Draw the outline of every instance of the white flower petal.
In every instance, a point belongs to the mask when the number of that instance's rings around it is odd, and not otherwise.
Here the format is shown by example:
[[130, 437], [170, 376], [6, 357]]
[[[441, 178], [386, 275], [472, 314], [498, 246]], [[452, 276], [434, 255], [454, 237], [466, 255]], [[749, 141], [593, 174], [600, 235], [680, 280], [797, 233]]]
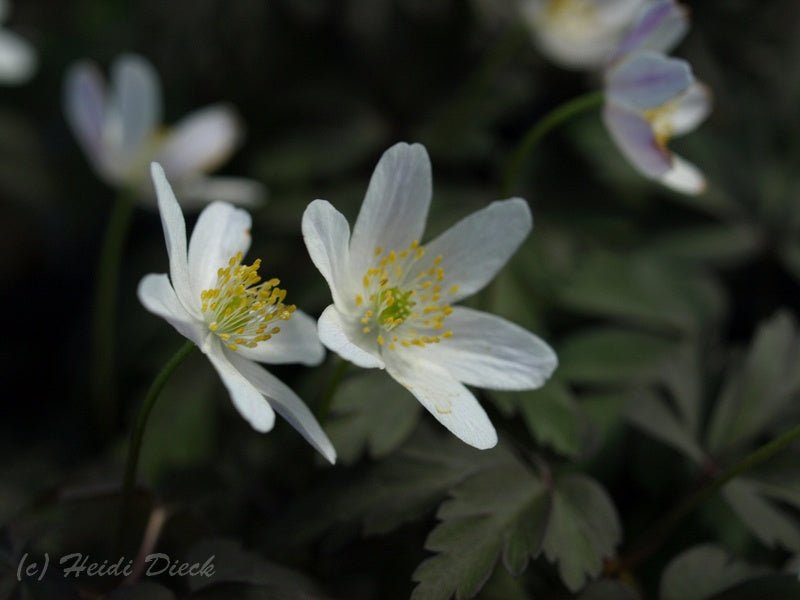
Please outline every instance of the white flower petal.
[[673, 136], [679, 136], [695, 130], [708, 116], [712, 109], [711, 93], [707, 86], [696, 81], [679, 100], [676, 110], [669, 114], [670, 128]]
[[266, 397], [273, 409], [285, 419], [316, 449], [333, 465], [336, 460], [336, 452], [328, 437], [303, 401], [287, 386], [273, 375], [255, 363], [233, 353], [229, 353], [230, 362], [250, 381], [255, 388]]
[[246, 178], [217, 176], [213, 177], [199, 176], [178, 182], [178, 190], [181, 195], [182, 203], [185, 208], [201, 207], [213, 201], [222, 201], [241, 206], [252, 207], [261, 206], [265, 201], [267, 193], [264, 186], [257, 181]]
[[324, 358], [325, 352], [318, 335], [316, 321], [300, 310], [296, 310], [288, 321], [276, 321], [274, 325], [280, 327], [280, 332], [267, 341], [260, 343], [253, 349], [242, 346], [237, 349], [237, 354], [254, 361], [272, 364], [299, 363], [311, 366], [319, 365]]
[[692, 164], [678, 156], [673, 154], [672, 157], [672, 165], [669, 171], [658, 179], [660, 182], [674, 190], [689, 195], [696, 195], [702, 193], [706, 188], [706, 181], [704, 175]]
[[331, 291], [334, 303], [342, 312], [351, 313], [355, 310], [355, 297], [351, 277], [349, 249], [350, 232], [348, 223], [344, 216], [325, 200], [314, 200], [305, 210], [302, 221], [303, 238], [312, 261], [325, 279]]
[[318, 330], [320, 341], [330, 350], [337, 353], [343, 358], [362, 368], [384, 368], [385, 364], [377, 353], [377, 347], [374, 342], [368, 342], [357, 327], [357, 323], [346, 323], [334, 305], [330, 305], [323, 312], [318, 321]]
[[232, 402], [241, 415], [247, 420], [254, 429], [263, 433], [273, 429], [275, 417], [274, 412], [268, 401], [240, 371], [230, 363], [227, 353], [218, 342], [212, 341], [205, 351], [208, 358], [220, 376], [231, 397]]
[[188, 263], [189, 277], [194, 296], [198, 298], [202, 291], [216, 287], [218, 269], [227, 266], [230, 259], [239, 252], [245, 255], [251, 244], [251, 217], [247, 212], [225, 202], [215, 202], [206, 207], [199, 217], [191, 236], [188, 252]]
[[613, 60], [617, 60], [636, 51], [647, 50], [653, 50], [659, 52], [667, 52], [676, 46], [689, 29], [689, 20], [687, 10], [673, 0], [662, 0], [655, 2], [649, 3], [642, 9], [630, 32], [622, 42], [615, 52]]
[[454, 332], [453, 336], [438, 343], [415, 349], [425, 359], [445, 368], [455, 379], [469, 385], [496, 390], [523, 390], [540, 388], [557, 367], [557, 357], [551, 348], [541, 339], [524, 329], [502, 318], [483, 312], [463, 307], [456, 307], [446, 321], [446, 327]]
[[606, 76], [605, 94], [608, 102], [639, 110], [647, 110], [659, 107], [664, 104], [679, 97], [688, 90], [693, 81], [690, 65], [686, 61], [668, 57], [662, 54], [648, 51], [638, 52], [615, 67]]
[[178, 299], [166, 274], [148, 274], [140, 282], [137, 290], [137, 294], [140, 301], [147, 310], [167, 320], [179, 333], [199, 346], [203, 340], [203, 329], [199, 324], [185, 309]]
[[118, 133], [119, 137], [115, 144], [123, 155], [131, 158], [137, 155], [155, 132], [161, 121], [161, 90], [158, 76], [152, 65], [140, 55], [127, 54], [119, 57], [111, 67], [111, 94], [110, 103], [118, 114], [120, 129]]
[[107, 177], [106, 158], [103, 142], [103, 131], [106, 109], [106, 89], [102, 76], [94, 64], [87, 62], [80, 62], [69, 68], [65, 79], [63, 103], [66, 119], [71, 129], [93, 166], [103, 177]]
[[672, 163], [671, 153], [657, 141], [651, 124], [636, 112], [622, 107], [607, 103], [603, 110], [603, 120], [612, 138], [620, 150], [632, 165], [649, 178], [658, 179], [670, 170]]
[[227, 160], [239, 143], [242, 136], [242, 128], [238, 117], [233, 109], [224, 105], [214, 105], [194, 112], [183, 119], [171, 130], [160, 151], [158, 160], [170, 177], [181, 179], [204, 172], [209, 172]]
[[447, 372], [444, 368], [423, 360], [415, 359], [413, 352], [404, 352], [400, 350], [386, 353], [386, 367], [391, 376], [408, 389], [435, 418], [460, 439], [471, 446], [481, 449], [489, 449], [497, 444], [497, 434], [484, 410], [470, 391]]
[[194, 294], [189, 278], [185, 221], [180, 207], [161, 166], [156, 163], [151, 163], [151, 172], [157, 195], [159, 211], [161, 218], [170, 265], [170, 278], [178, 298], [190, 314], [199, 319], [201, 316], [199, 295]]
[[447, 302], [453, 303], [474, 293], [483, 288], [507, 262], [530, 232], [532, 227], [532, 216], [527, 203], [519, 197], [507, 200], [497, 201], [463, 219], [425, 246], [425, 260], [420, 262], [418, 268], [410, 273], [409, 277], [414, 277], [416, 273], [427, 268], [436, 257], [443, 256], [439, 266], [444, 269], [446, 286], [458, 284], [458, 292], [447, 295]]
[[356, 222], [353, 231], [350, 247], [351, 265], [353, 274], [360, 278], [371, 264], [376, 246], [387, 250], [402, 250], [414, 240], [420, 240], [424, 231], [432, 193], [431, 166], [427, 152], [421, 144], [397, 143], [383, 154], [374, 171]]
[[0, 29], [0, 81], [11, 84], [19, 84], [28, 80], [34, 73], [38, 63], [35, 51], [28, 41], [10, 31]]

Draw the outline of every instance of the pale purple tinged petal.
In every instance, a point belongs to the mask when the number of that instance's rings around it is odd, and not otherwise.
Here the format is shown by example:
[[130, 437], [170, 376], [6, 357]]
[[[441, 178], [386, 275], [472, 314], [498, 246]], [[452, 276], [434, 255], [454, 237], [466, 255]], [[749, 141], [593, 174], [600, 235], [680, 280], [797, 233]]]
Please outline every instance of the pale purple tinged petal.
[[123, 155], [132, 158], [139, 153], [160, 125], [161, 115], [161, 91], [158, 76], [152, 65], [141, 56], [129, 54], [120, 56], [112, 65], [111, 76], [112, 101], [119, 114], [121, 125], [119, 148]]
[[679, 136], [695, 130], [710, 114], [712, 107], [711, 93], [707, 86], [696, 81], [679, 100], [675, 111], [668, 115], [671, 132], [673, 136]]
[[606, 75], [606, 97], [609, 102], [638, 110], [646, 110], [658, 107], [677, 98], [689, 89], [693, 81], [691, 69], [687, 62], [679, 59], [670, 58], [658, 53], [648, 51], [635, 54], [618, 65]]
[[6, 30], [0, 30], [0, 81], [11, 84], [19, 84], [23, 83], [32, 77], [37, 67], [38, 60], [34, 49], [28, 41], [14, 33]]
[[672, 0], [661, 0], [642, 9], [639, 16], [630, 32], [621, 43], [614, 54], [613, 61], [620, 60], [625, 56], [641, 50], [653, 50], [661, 52], [667, 52], [674, 48], [684, 36], [688, 30], [689, 24], [687, 9]]
[[107, 105], [106, 88], [101, 74], [94, 64], [87, 62], [81, 62], [70, 67], [65, 78], [63, 102], [66, 119], [68, 124], [88, 158], [99, 171], [103, 169], [104, 160], [103, 137], [103, 130]]
[[603, 119], [611, 136], [624, 156], [639, 170], [648, 177], [658, 179], [670, 170], [672, 164], [670, 152], [658, 143], [650, 123], [634, 111], [610, 104], [606, 104], [603, 111]]

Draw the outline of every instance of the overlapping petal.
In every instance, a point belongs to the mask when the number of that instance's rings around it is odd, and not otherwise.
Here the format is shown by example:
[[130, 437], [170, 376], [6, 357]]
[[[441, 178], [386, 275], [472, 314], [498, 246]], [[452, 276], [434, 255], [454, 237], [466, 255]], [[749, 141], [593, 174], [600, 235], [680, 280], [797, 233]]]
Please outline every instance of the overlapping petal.
[[138, 298], [148, 311], [165, 319], [182, 335], [197, 345], [202, 345], [204, 332], [194, 317], [189, 314], [178, 299], [167, 275], [163, 274], [148, 274], [140, 281], [137, 291]]
[[188, 249], [188, 270], [194, 296], [199, 300], [201, 291], [215, 287], [218, 269], [227, 266], [230, 259], [239, 252], [246, 254], [251, 242], [251, 228], [252, 220], [249, 213], [224, 202], [213, 202], [202, 212], [193, 230]]
[[354, 226], [350, 246], [351, 265], [353, 273], [361, 274], [367, 269], [377, 247], [399, 250], [407, 246], [414, 240], [420, 240], [425, 228], [432, 192], [431, 166], [427, 152], [421, 144], [398, 143], [384, 153], [374, 171], [356, 222]]
[[521, 327], [494, 315], [464, 307], [455, 307], [447, 322], [447, 327], [457, 333], [443, 343], [427, 346], [418, 350], [419, 355], [426, 360], [444, 368], [457, 380], [463, 383], [483, 388], [499, 390], [522, 390], [540, 388], [552, 374], [558, 363], [555, 353], [545, 342]]
[[106, 135], [113, 138], [110, 142], [119, 149], [121, 156], [135, 157], [151, 135], [155, 132], [161, 120], [161, 90], [157, 73], [150, 63], [138, 55], [126, 54], [115, 61], [111, 69], [111, 95], [109, 106], [115, 114], [108, 116], [113, 123], [107, 123], [108, 128]]
[[707, 86], [699, 82], [694, 82], [678, 100], [674, 110], [668, 112], [669, 128], [674, 136], [679, 136], [694, 130], [707, 118], [711, 111], [712, 106], [711, 93]]
[[429, 261], [441, 256], [442, 260], [439, 266], [444, 269], [447, 286], [458, 285], [458, 291], [448, 297], [451, 302], [456, 302], [482, 289], [507, 262], [530, 232], [532, 227], [532, 216], [527, 203], [519, 197], [507, 200], [496, 201], [464, 218], [425, 246], [427, 261], [421, 263], [418, 271], [429, 267]]
[[295, 310], [290, 320], [276, 322], [281, 331], [269, 340], [259, 344], [254, 348], [241, 347], [236, 351], [240, 355], [254, 361], [271, 364], [299, 363], [311, 366], [319, 365], [324, 358], [324, 349], [319, 339], [316, 321], [300, 310]]
[[672, 168], [672, 154], [658, 142], [651, 124], [637, 112], [607, 103], [603, 110], [603, 119], [609, 132], [621, 151], [629, 161], [645, 175], [658, 180]]
[[314, 264], [328, 283], [334, 302], [338, 309], [346, 313], [354, 312], [355, 307], [352, 287], [349, 244], [350, 240], [350, 227], [344, 216], [325, 200], [314, 200], [305, 210], [302, 221], [302, 232], [307, 249]]
[[75, 136], [95, 168], [107, 177], [103, 142], [106, 107], [107, 102], [105, 84], [99, 71], [92, 63], [81, 62], [69, 68], [66, 77], [63, 102], [66, 118]]
[[379, 368], [383, 369], [385, 365], [383, 360], [379, 355], [377, 348], [372, 340], [368, 340], [361, 334], [358, 323], [350, 320], [344, 320], [334, 305], [330, 305], [323, 312], [318, 321], [318, 332], [320, 340], [327, 348], [335, 352], [345, 359], [362, 368]]
[[186, 310], [195, 318], [200, 318], [199, 304], [201, 300], [194, 293], [190, 282], [188, 264], [185, 221], [178, 202], [161, 166], [154, 162], [151, 166], [151, 172], [156, 191], [159, 210], [161, 218], [170, 265], [170, 278], [178, 298]]
[[228, 354], [217, 341], [213, 341], [206, 350], [206, 355], [218, 373], [229, 393], [232, 401], [237, 410], [250, 424], [254, 429], [262, 433], [269, 431], [273, 428], [275, 419], [274, 411], [262, 394], [230, 361]]
[[637, 53], [610, 70], [606, 76], [606, 101], [636, 110], [649, 110], [675, 99], [688, 90], [694, 80], [688, 62], [672, 58], [649, 50]]
[[328, 437], [303, 401], [286, 385], [267, 371], [246, 358], [230, 353], [228, 355], [232, 365], [262, 394], [266, 397], [272, 408], [285, 419], [316, 449], [332, 464], [336, 462], [336, 452]]
[[489, 449], [497, 444], [497, 434], [484, 410], [470, 391], [450, 374], [445, 368], [419, 358], [411, 350], [386, 353], [386, 367], [391, 376], [410, 391], [425, 408], [443, 425], [464, 442], [479, 449]]

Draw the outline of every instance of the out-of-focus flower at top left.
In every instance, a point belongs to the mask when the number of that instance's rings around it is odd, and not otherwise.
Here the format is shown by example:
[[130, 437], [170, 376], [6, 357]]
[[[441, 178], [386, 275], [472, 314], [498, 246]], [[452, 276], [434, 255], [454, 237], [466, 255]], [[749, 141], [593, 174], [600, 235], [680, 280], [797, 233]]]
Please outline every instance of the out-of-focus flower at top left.
[[259, 204], [265, 192], [259, 183], [249, 179], [230, 177], [210, 177], [206, 174], [223, 164], [236, 149], [243, 135], [242, 125], [234, 109], [222, 104], [208, 106], [189, 114], [170, 129], [163, 128], [160, 81], [154, 67], [143, 57], [127, 54], [119, 57], [112, 65], [110, 83], [108, 87], [97, 66], [85, 60], [72, 66], [67, 73], [64, 89], [64, 109], [68, 123], [97, 174], [111, 186], [131, 190], [142, 202], [155, 207], [155, 196], [149, 177], [149, 164], [154, 161], [160, 163], [180, 194], [184, 207], [201, 206], [216, 200], [243, 205]]
[[554, 62], [565, 68], [593, 70], [603, 68], [646, 0], [520, 0], [520, 7], [523, 19], [530, 28], [537, 44], [543, 53]]
[[[36, 69], [38, 61], [33, 47], [25, 40], [16, 34], [4, 28], [0, 28], [0, 82], [7, 84], [20, 84], [30, 79]], [[6, 20], [10, 12], [10, 6], [8, 0], [0, 0], [0, 24]]]

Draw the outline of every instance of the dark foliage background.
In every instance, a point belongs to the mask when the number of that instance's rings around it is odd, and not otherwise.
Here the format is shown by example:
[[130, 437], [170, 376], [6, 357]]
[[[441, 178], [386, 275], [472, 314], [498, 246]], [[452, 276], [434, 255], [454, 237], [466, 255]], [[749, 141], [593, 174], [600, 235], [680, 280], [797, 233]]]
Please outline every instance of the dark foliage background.
[[[114, 598], [406, 598], [419, 581], [418, 598], [477, 597], [484, 598], [793, 598], [800, 553], [800, 455], [794, 447], [706, 502], [633, 568], [618, 569], [604, 557], [630, 557], [648, 528], [686, 494], [752, 449], [795, 424], [800, 416], [800, 170], [800, 6], [795, 0], [692, 2], [693, 30], [677, 52], [714, 91], [716, 109], [707, 124], [673, 145], [707, 172], [710, 189], [699, 198], [678, 196], [642, 178], [617, 154], [595, 113], [574, 120], [548, 137], [531, 158], [518, 191], [534, 208], [535, 232], [499, 278], [473, 302], [534, 330], [556, 348], [561, 364], [554, 380], [537, 393], [480, 395], [503, 439], [498, 450], [482, 454], [445, 435], [404, 391], [381, 373], [348, 372], [326, 426], [341, 460], [328, 468], [285, 422], [259, 436], [236, 414], [209, 363], [195, 355], [167, 385], [146, 439], [136, 525], [142, 527], [154, 508], [169, 515], [156, 548], [178, 559], [216, 555], [218, 576], [212, 583], [164, 576], [110, 594]], [[115, 192], [98, 181], [68, 130], [61, 109], [62, 74], [75, 59], [91, 58], [105, 67], [121, 52], [136, 51], [153, 62], [163, 81], [166, 122], [221, 99], [237, 106], [247, 127], [246, 142], [221, 173], [253, 177], [269, 187], [269, 203], [254, 213], [254, 255], [286, 285], [291, 301], [315, 316], [330, 302], [328, 290], [306, 254], [300, 235], [301, 212], [313, 198], [328, 199], [354, 221], [373, 166], [384, 149], [400, 140], [424, 142], [434, 167], [434, 199], [428, 237], [499, 196], [501, 169], [526, 130], [552, 107], [599, 84], [597, 77], [560, 70], [539, 55], [508, 2], [441, 0], [62, 0], [18, 0], [9, 26], [36, 45], [42, 66], [30, 84], [3, 89], [0, 110], [0, 270], [2, 278], [4, 396], [0, 410], [0, 593], [19, 598], [99, 597], [115, 588], [114, 578], [63, 579], [54, 568], [44, 581], [15, 581], [20, 557], [80, 553], [109, 558], [127, 432], [151, 378], [182, 342], [174, 330], [142, 309], [134, 293], [141, 275], [167, 268], [157, 213], [137, 209], [121, 272], [117, 356], [120, 420], [106, 436], [95, 427], [88, 397], [92, 295], [100, 242]], [[279, 367], [273, 371], [315, 406], [333, 374], [331, 356], [321, 368]]]

